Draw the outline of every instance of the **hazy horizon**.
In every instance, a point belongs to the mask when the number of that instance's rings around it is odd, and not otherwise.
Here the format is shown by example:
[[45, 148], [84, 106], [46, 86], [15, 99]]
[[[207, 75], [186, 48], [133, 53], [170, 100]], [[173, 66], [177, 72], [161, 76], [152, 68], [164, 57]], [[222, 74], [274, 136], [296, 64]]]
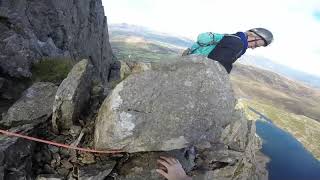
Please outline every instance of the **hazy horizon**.
[[320, 1], [310, 0], [302, 2], [298, 0], [288, 1], [290, 0], [278, 1], [274, 0], [257, 2], [252, 0], [232, 1], [203, 0], [198, 2], [187, 0], [179, 0], [173, 1], [165, 0], [161, 1], [143, 0], [103, 0], [105, 11], [109, 24], [120, 23], [125, 23], [147, 27], [157, 31], [186, 37], [195, 40], [197, 35], [202, 32], [233, 33], [246, 30], [255, 27], [264, 27], [269, 29], [273, 32], [275, 40], [270, 47], [264, 48], [258, 48], [254, 50], [248, 50], [246, 54], [253, 55], [258, 55], [272, 60], [283, 65], [312, 74], [320, 76], [320, 47], [317, 42], [320, 42], [320, 36], [316, 36], [320, 29]]

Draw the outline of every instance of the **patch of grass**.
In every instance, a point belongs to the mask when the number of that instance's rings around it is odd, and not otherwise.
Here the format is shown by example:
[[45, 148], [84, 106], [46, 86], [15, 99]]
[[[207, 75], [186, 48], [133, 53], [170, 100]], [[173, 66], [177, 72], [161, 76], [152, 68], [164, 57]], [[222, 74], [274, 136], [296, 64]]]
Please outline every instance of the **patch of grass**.
[[143, 44], [145, 45], [137, 44], [130, 44], [123, 42], [115, 42], [111, 41], [112, 48], [115, 55], [118, 59], [123, 59], [127, 61], [138, 61], [157, 62], [161, 60], [162, 59], [166, 59], [172, 57], [178, 56], [178, 54], [168, 48], [160, 46], [153, 44]]
[[32, 70], [32, 81], [37, 82], [41, 81], [44, 82], [51, 82], [57, 84], [59, 84], [65, 79], [72, 68], [73, 67], [73, 63], [71, 59], [59, 58], [44, 58], [46, 59], [42, 59], [39, 63], [33, 65]]

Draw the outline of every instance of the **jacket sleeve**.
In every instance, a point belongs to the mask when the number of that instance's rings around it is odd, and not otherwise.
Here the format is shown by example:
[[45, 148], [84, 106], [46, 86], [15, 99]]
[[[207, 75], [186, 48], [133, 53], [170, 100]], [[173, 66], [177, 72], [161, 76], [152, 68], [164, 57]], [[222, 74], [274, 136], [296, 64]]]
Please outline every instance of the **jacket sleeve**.
[[229, 74], [232, 68], [232, 64], [241, 56], [241, 53], [243, 49], [243, 44], [241, 40], [239, 38], [231, 36], [225, 36], [214, 49], [210, 53], [208, 56], [208, 58], [218, 61], [222, 65], [224, 66]]

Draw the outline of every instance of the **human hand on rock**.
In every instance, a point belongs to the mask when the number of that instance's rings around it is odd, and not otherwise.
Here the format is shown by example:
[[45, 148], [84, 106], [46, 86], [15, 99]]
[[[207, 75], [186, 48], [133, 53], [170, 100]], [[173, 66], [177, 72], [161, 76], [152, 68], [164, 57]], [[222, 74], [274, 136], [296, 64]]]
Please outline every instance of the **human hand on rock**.
[[192, 178], [186, 175], [186, 174], [182, 166], [177, 159], [169, 157], [165, 157], [161, 156], [159, 157], [161, 158], [156, 161], [159, 163], [159, 169], [156, 169], [156, 173], [157, 172], [169, 180], [192, 180]]

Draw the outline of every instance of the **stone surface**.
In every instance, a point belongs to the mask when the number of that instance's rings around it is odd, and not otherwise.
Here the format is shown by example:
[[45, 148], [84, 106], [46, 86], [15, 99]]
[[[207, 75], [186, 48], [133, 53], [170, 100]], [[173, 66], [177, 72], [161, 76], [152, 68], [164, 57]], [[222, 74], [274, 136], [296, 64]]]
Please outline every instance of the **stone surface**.
[[222, 129], [230, 123], [235, 101], [227, 73], [223, 69], [217, 62], [209, 60], [202, 57], [192, 56], [172, 61], [165, 61], [161, 63], [152, 64], [148, 70], [132, 74], [119, 84], [106, 99], [101, 107], [96, 121], [95, 136], [95, 144], [96, 148], [100, 148], [123, 149], [128, 152], [151, 151], [164, 151], [184, 148], [191, 144], [195, 144], [205, 142], [214, 142], [218, 140], [221, 135]]
[[[157, 152], [135, 153], [130, 156], [123, 164], [119, 165], [117, 179], [124, 180], [165, 180], [154, 171], [157, 167], [156, 162], [160, 155], [173, 157], [179, 160], [186, 172], [195, 180], [247, 180], [263, 180], [268, 178], [268, 173], [266, 170], [267, 159], [259, 152], [259, 148], [261, 148], [259, 139], [255, 134], [255, 124], [246, 120], [242, 110], [237, 109], [233, 112], [232, 117], [235, 121], [233, 121], [223, 130], [223, 134], [218, 142], [203, 149], [195, 147], [167, 152]], [[226, 136], [228, 133], [230, 137]]]
[[193, 179], [198, 180], [209, 180], [214, 179], [229, 180], [233, 179], [238, 180], [243, 180], [268, 179], [268, 173], [266, 169], [267, 158], [263, 157], [259, 151], [261, 147], [260, 139], [255, 134], [255, 126], [254, 122], [246, 120], [242, 110], [238, 109], [233, 113], [232, 119], [238, 119], [226, 127], [221, 138], [221, 144], [217, 144], [208, 149], [202, 150], [200, 152], [196, 163], [199, 168], [206, 169], [203, 171], [195, 170]]
[[138, 154], [133, 154], [128, 160], [128, 161], [123, 164], [119, 171], [119, 177], [117, 177], [117, 179], [122, 180], [164, 180], [164, 178], [159, 175], [155, 170], [158, 166], [157, 163], [157, 159], [161, 156], [168, 156], [173, 157], [179, 160], [186, 172], [190, 172], [193, 167], [195, 166], [194, 161], [195, 156], [189, 156], [187, 152], [187, 149], [183, 149], [179, 150], [175, 150], [167, 152], [151, 152], [142, 154], [136, 153]]
[[150, 69], [151, 68], [151, 64], [149, 63], [139, 62], [135, 62], [125, 61], [119, 60], [121, 61], [116, 61], [112, 64], [110, 74], [109, 81], [119, 81], [123, 80], [131, 74], [134, 73], [139, 73]]
[[82, 153], [80, 156], [82, 157], [80, 159], [81, 163], [86, 164], [92, 164], [96, 162], [95, 159], [94, 155], [90, 153]]
[[20, 80], [15, 78], [11, 78], [5, 77], [7, 78], [0, 78], [0, 98], [4, 99], [5, 100], [11, 100], [15, 101], [19, 99], [20, 98], [22, 93], [30, 86], [29, 82], [25, 80]]
[[51, 83], [38, 82], [34, 84], [24, 92], [21, 98], [11, 107], [10, 107], [8, 111], [4, 116], [2, 121], [0, 121], [0, 124], [7, 126], [16, 126], [26, 124], [36, 124], [45, 121], [50, 116], [52, 112], [52, 108], [54, 97], [58, 87]]
[[6, 80], [5, 78], [0, 77], [0, 89], [1, 91], [0, 92], [2, 92], [2, 89]]
[[235, 150], [241, 152], [245, 150], [246, 144], [247, 142], [248, 124], [247, 120], [241, 110], [236, 110], [233, 114], [232, 118], [234, 123], [229, 124], [224, 130], [221, 137], [221, 141], [225, 144], [228, 145], [229, 149]]
[[[0, 180], [14, 179], [31, 179], [32, 160], [31, 156], [35, 146], [34, 142], [26, 140], [19, 138], [3, 136], [1, 133], [0, 138]], [[9, 129], [10, 132], [18, 132], [22, 134], [28, 135], [32, 135], [33, 131], [33, 126], [29, 124], [14, 128]]]
[[63, 180], [64, 178], [60, 176], [52, 174], [53, 175], [47, 174], [43, 174], [45, 175], [41, 175], [37, 176], [36, 180]]
[[14, 77], [31, 77], [30, 69], [33, 63], [37, 63], [42, 57], [58, 57], [71, 58], [76, 61], [86, 58], [91, 59], [99, 75], [102, 79], [107, 80], [112, 61], [112, 52], [109, 41], [107, 25], [107, 20], [105, 16], [101, 0], [74, 1], [70, 0], [63, 1], [47, 0], [40, 0], [36, 1], [24, 0], [15, 1], [9, 0], [1, 0], [0, 7], [0, 68], [7, 74]]
[[53, 112], [52, 121], [53, 127], [56, 131], [66, 129], [70, 129], [79, 116], [84, 107], [86, 106], [89, 100], [91, 87], [92, 82], [93, 70], [91, 63], [87, 60], [82, 60], [73, 67], [67, 78], [63, 81], [59, 87], [54, 101], [53, 108]]
[[95, 164], [82, 167], [79, 168], [79, 179], [84, 180], [102, 180], [108, 176], [114, 167], [115, 167], [116, 163], [115, 161], [108, 161], [101, 164]]

